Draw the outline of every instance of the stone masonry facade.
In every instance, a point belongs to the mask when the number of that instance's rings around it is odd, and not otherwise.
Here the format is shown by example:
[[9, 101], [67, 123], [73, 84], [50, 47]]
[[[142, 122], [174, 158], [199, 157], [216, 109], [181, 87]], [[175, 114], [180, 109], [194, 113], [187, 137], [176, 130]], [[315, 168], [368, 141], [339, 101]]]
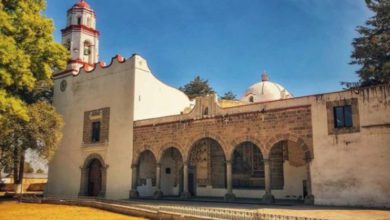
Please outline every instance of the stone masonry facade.
[[139, 156], [144, 150], [150, 150], [155, 156], [158, 163], [165, 149], [172, 147], [177, 148], [183, 156], [183, 160], [187, 163], [192, 145], [197, 141], [203, 138], [211, 138], [217, 141], [221, 146], [225, 154], [226, 160], [230, 160], [235, 147], [246, 141], [252, 142], [259, 147], [264, 158], [269, 158], [270, 149], [277, 143], [284, 140], [289, 140], [297, 143], [301, 146], [307, 157], [312, 157], [312, 142], [311, 111], [310, 106], [297, 106], [289, 108], [274, 109], [267, 111], [258, 111], [248, 112], [226, 115], [218, 115], [196, 119], [179, 120], [163, 123], [140, 125], [134, 124], [134, 156], [133, 164], [136, 164]]

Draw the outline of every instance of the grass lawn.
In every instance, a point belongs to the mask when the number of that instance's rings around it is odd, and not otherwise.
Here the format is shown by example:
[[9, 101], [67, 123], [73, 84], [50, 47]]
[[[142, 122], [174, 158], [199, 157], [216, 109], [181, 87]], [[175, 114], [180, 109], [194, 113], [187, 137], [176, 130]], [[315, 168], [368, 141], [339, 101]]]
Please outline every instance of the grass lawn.
[[34, 204], [18, 203], [14, 201], [0, 201], [0, 220], [14, 220], [18, 219], [29, 220], [70, 220], [146, 220], [142, 218], [131, 217], [124, 215], [109, 212], [97, 209], [85, 207], [70, 206], [62, 205], [40, 204]]

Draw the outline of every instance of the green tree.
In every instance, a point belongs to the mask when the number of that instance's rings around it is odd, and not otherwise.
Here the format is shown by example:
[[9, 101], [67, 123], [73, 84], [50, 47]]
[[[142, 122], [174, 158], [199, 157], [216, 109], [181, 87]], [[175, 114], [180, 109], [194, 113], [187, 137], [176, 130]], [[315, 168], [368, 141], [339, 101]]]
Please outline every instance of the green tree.
[[61, 117], [50, 104], [45, 101], [40, 101], [29, 105], [28, 117], [31, 119], [26, 121], [16, 117], [8, 118], [7, 123], [2, 124], [1, 130], [7, 131], [0, 133], [0, 146], [2, 149], [1, 161], [4, 167], [13, 171], [14, 180], [16, 184], [20, 184], [23, 178], [25, 159], [25, 154], [28, 149], [30, 149], [38, 154], [42, 159], [50, 160], [62, 136], [61, 130], [63, 123]]
[[357, 32], [359, 33], [359, 37], [355, 38], [352, 43], [354, 50], [351, 56], [352, 60], [351, 64], [356, 64], [360, 65], [360, 69], [356, 72], [359, 76], [360, 80], [356, 83], [342, 83], [348, 87], [359, 86], [367, 86], [386, 83], [390, 83], [390, 0], [366, 0], [367, 6], [375, 15], [365, 22], [366, 26], [357, 26]]
[[236, 100], [236, 95], [231, 91], [227, 91], [229, 92], [225, 92], [223, 96], [222, 95], [221, 99], [226, 100]]
[[194, 79], [182, 87], [179, 87], [179, 90], [183, 91], [190, 99], [192, 99], [198, 96], [201, 96], [214, 93], [214, 90], [210, 86], [208, 82], [208, 80], [201, 79], [200, 76], [196, 76]]
[[54, 26], [52, 20], [46, 17], [42, 13], [47, 3], [43, 0], [1, 0], [0, 5], [0, 132], [0, 166], [14, 173], [14, 180], [18, 185], [23, 177], [24, 163], [24, 154], [27, 149], [35, 149], [43, 158], [50, 158], [59, 140], [62, 121], [60, 117], [49, 103], [53, 84], [51, 78], [53, 72], [65, 69], [68, 57], [68, 53], [62, 45], [54, 41], [53, 36]]
[[44, 0], [2, 0], [0, 3], [0, 120], [6, 120], [7, 117], [17, 117], [23, 120], [28, 120], [28, 108], [27, 104], [31, 104], [45, 96], [52, 86], [52, 82], [51, 77], [54, 70], [60, 70], [66, 67], [68, 53], [64, 47], [60, 44], [55, 42], [52, 35], [54, 28], [52, 20], [42, 15], [42, 12], [45, 8], [46, 4]]

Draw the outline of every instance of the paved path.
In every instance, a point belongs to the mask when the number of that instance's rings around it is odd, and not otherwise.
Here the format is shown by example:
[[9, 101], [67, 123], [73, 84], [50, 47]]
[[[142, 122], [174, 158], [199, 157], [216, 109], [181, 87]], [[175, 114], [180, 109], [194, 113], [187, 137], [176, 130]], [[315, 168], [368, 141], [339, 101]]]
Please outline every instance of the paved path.
[[130, 200], [132, 201], [125, 200], [132, 205], [145, 208], [157, 208], [160, 206], [182, 206], [198, 208], [234, 209], [239, 210], [257, 210], [262, 213], [271, 214], [306, 217], [327, 219], [344, 220], [390, 220], [390, 210], [371, 209], [340, 207], [310, 206], [306, 206], [302, 204], [294, 204], [287, 205], [285, 202], [281, 205], [274, 205], [240, 204], [232, 203], [212, 202], [190, 201], [179, 201], [157, 200]]

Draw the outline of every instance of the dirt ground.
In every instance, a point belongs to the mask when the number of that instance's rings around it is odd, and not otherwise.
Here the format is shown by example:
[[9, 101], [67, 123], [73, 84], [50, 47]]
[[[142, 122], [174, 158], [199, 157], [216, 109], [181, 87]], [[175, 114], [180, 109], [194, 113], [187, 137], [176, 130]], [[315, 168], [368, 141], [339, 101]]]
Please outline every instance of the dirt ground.
[[146, 220], [142, 218], [131, 217], [124, 215], [114, 213], [96, 209], [84, 207], [58, 205], [38, 204], [34, 204], [18, 203], [14, 201], [0, 201], [0, 220], [13, 220], [17, 219], [30, 220], [72, 220], [135, 220]]

